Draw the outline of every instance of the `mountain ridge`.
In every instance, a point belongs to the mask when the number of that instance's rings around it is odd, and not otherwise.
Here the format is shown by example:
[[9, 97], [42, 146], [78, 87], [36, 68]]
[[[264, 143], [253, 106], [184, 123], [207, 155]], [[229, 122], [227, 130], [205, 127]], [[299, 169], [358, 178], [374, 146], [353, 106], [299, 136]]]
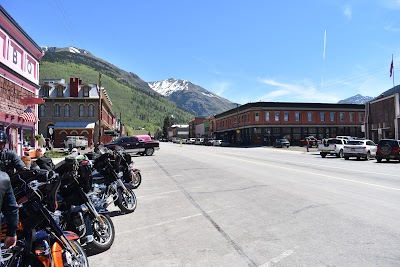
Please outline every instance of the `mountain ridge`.
[[187, 80], [171, 78], [165, 80], [150, 82], [147, 84], [155, 91], [166, 97], [177, 104], [179, 106], [201, 117], [209, 117], [223, 112], [233, 108], [237, 107], [237, 104], [232, 102], [209, 91], [202, 87]]
[[351, 97], [338, 101], [338, 104], [364, 104], [374, 99], [376, 97], [364, 96], [358, 94]]
[[68, 50], [61, 50], [48, 51], [44, 56], [40, 62], [40, 72], [39, 83], [43, 85], [43, 80], [48, 79], [64, 79], [69, 82], [70, 77], [79, 77], [84, 83], [99, 83], [99, 73], [101, 73], [101, 84], [106, 90], [113, 104], [113, 112], [118, 115], [122, 116], [122, 122], [127, 126], [133, 129], [138, 128], [145, 128], [148, 130], [162, 129], [164, 122], [164, 118], [173, 114], [176, 122], [184, 124], [194, 117], [195, 115], [181, 108], [174, 103], [150, 88], [147, 83], [140, 79], [136, 74], [124, 71], [105, 61], [97, 58], [86, 53], [75, 53]]

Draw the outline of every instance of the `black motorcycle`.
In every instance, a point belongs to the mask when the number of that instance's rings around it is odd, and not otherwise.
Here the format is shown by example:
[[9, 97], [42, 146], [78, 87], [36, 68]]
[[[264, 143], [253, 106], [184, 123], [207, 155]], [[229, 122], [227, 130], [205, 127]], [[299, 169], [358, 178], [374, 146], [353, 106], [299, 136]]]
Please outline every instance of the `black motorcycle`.
[[[4, 262], [5, 266], [28, 266], [33, 267], [37, 266], [46, 267], [68, 267], [73, 266], [86, 267], [90, 265], [84, 250], [78, 242], [79, 237], [75, 233], [63, 231], [53, 217], [51, 213], [56, 211], [57, 207], [56, 197], [61, 183], [60, 177], [55, 173], [51, 171], [41, 170], [29, 170], [20, 172], [12, 176], [11, 180], [17, 202], [20, 206], [19, 215], [20, 221], [20, 225], [17, 231], [17, 245], [8, 251], [10, 254]], [[2, 234], [5, 230], [2, 226]]]
[[117, 152], [120, 159], [119, 161], [118, 172], [123, 172], [123, 180], [125, 183], [129, 183], [131, 184], [133, 189], [135, 189], [139, 187], [141, 183], [142, 179], [141, 173], [140, 170], [134, 167], [134, 163], [130, 154], [125, 151], [122, 147], [118, 146], [115, 148], [116, 154]]
[[59, 192], [59, 197], [58, 202], [59, 208], [57, 214], [61, 228], [71, 230], [78, 234], [80, 237], [81, 244], [85, 245], [85, 248], [92, 253], [99, 253], [109, 249], [114, 242], [115, 234], [115, 229], [110, 216], [108, 215], [109, 211], [99, 205], [95, 206], [88, 197], [86, 193], [89, 193], [92, 187], [92, 182], [91, 167], [89, 161], [85, 160], [78, 161], [75, 157], [68, 157], [56, 166], [55, 171], [61, 175], [62, 183]]
[[[120, 168], [123, 157], [122, 151], [115, 150], [113, 151], [102, 146], [96, 147], [93, 163], [94, 169], [92, 174], [93, 176], [93, 190], [88, 194], [93, 203], [107, 208], [112, 202], [120, 209], [122, 213], [131, 213], [136, 209], [137, 203], [132, 184], [124, 182], [124, 173]], [[109, 201], [109, 196], [113, 197], [111, 201]]]

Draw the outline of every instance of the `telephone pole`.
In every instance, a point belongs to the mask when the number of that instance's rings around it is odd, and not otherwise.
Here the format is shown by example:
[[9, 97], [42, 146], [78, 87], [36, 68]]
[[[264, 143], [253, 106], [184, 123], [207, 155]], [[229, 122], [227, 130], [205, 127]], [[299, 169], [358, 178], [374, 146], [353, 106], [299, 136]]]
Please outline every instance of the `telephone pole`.
[[98, 145], [102, 144], [101, 143], [101, 130], [102, 112], [102, 98], [101, 79], [101, 73], [99, 73], [99, 87], [98, 91], [99, 95], [98, 114]]

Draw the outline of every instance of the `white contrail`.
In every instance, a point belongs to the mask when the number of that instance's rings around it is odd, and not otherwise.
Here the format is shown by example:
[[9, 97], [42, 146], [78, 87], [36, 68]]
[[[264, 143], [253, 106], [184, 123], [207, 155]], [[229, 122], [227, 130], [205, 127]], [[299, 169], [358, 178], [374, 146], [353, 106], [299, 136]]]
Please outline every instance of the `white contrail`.
[[324, 38], [324, 43], [323, 56], [323, 60], [325, 60], [326, 46], [326, 31], [325, 29]]

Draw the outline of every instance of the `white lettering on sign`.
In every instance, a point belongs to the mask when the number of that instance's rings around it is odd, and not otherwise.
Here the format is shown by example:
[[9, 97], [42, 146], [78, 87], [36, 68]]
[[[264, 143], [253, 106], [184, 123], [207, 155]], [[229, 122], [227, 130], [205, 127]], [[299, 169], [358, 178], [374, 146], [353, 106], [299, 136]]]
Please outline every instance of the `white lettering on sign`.
[[40, 83], [39, 82], [38, 77], [38, 69], [39, 65], [38, 61], [34, 59], [31, 55], [20, 46], [7, 34], [2, 30], [0, 24], [0, 62], [4, 64], [22, 76], [26, 78], [36, 84]]
[[6, 57], [6, 46], [7, 48], [6, 41], [7, 37], [4, 33], [0, 31], [0, 47], [1, 51], [0, 56], [1, 59], [5, 59]]

